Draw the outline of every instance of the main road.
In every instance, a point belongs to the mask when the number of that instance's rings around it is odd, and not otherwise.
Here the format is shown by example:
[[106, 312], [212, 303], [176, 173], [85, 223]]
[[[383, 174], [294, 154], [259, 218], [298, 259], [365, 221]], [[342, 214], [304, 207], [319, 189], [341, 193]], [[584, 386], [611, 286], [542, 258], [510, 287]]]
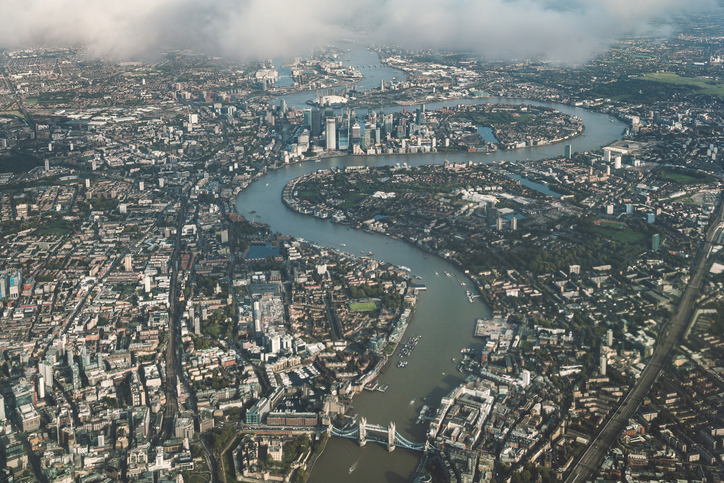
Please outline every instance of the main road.
[[717, 201], [716, 215], [707, 232], [694, 260], [689, 281], [676, 311], [660, 332], [665, 338], [658, 342], [651, 359], [632, 389], [584, 453], [567, 478], [565, 483], [579, 483], [586, 480], [600, 464], [607, 451], [613, 444], [637, 409], [664, 367], [668, 364], [673, 351], [693, 317], [696, 301], [701, 289], [703, 279], [714, 260], [708, 256], [722, 229], [722, 194]]
[[180, 338], [179, 322], [180, 318], [180, 304], [178, 300], [178, 287], [179, 261], [182, 239], [181, 234], [185, 218], [188, 198], [182, 192], [180, 207], [178, 214], [176, 238], [176, 242], [171, 260], [172, 273], [169, 297], [169, 325], [168, 342], [166, 356], [166, 422], [165, 427], [170, 435], [173, 418], [178, 411], [178, 396], [177, 391], [178, 369], [180, 362], [179, 344]]

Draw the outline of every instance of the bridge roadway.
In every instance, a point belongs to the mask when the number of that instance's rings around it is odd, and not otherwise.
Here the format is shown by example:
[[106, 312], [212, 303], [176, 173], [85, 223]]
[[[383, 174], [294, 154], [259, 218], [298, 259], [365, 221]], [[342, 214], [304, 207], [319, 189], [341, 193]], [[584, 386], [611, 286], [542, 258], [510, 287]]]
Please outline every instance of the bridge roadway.
[[722, 194], [717, 201], [716, 216], [709, 228], [695, 258], [689, 282], [675, 313], [663, 327], [660, 333], [664, 335], [664, 339], [658, 342], [650, 360], [640, 377], [622, 403], [588, 447], [571, 471], [564, 483], [580, 483], [586, 480], [600, 464], [606, 453], [613, 444], [637, 409], [664, 367], [668, 364], [672, 353], [691, 320], [695, 311], [695, 303], [700, 291], [703, 279], [713, 263], [713, 257], [709, 258], [713, 245], [719, 240], [722, 233]]
[[[435, 447], [426, 442], [424, 443], [415, 443], [408, 440], [395, 430], [394, 433], [394, 447], [400, 447], [417, 451], [435, 451]], [[364, 439], [360, 444], [368, 442], [375, 442], [388, 447], [388, 439], [371, 436], [367, 433], [370, 431], [380, 433], [388, 434], [389, 428], [382, 426], [370, 424], [365, 424], [366, 429]], [[360, 441], [359, 425], [346, 430], [342, 430], [334, 427], [331, 428], [331, 434], [338, 437], [342, 437], [355, 440]]]

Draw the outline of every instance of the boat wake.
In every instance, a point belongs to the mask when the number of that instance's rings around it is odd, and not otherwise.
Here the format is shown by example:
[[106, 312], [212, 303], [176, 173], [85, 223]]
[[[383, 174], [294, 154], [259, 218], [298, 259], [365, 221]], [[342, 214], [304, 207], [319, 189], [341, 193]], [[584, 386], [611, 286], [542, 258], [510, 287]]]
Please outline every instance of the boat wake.
[[360, 461], [360, 459], [356, 460], [351, 466], [348, 471], [349, 474], [353, 473], [356, 469]]

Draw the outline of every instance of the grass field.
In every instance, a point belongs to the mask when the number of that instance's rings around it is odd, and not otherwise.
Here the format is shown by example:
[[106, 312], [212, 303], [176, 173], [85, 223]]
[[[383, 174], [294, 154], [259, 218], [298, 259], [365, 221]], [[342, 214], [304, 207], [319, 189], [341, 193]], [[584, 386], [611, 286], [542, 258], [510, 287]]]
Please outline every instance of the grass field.
[[69, 102], [72, 98], [70, 95], [61, 93], [45, 93], [35, 97], [29, 97], [24, 100], [25, 103], [31, 105], [39, 104], [50, 105], [61, 104]]
[[686, 204], [696, 204], [696, 203], [690, 195], [682, 195], [682, 196], [675, 198], [670, 199], [669, 201]]
[[624, 223], [604, 220], [600, 220], [597, 224], [605, 228], [607, 227], [618, 228], [622, 228], [626, 226]]
[[714, 181], [714, 178], [700, 173], [691, 172], [691, 174], [677, 170], [660, 170], [655, 173], [661, 178], [674, 181], [682, 184], [705, 183]]
[[37, 229], [35, 233], [37, 235], [63, 235], [71, 233], [75, 231], [77, 227], [71, 223], [66, 221], [56, 220], [49, 223], [43, 227]]
[[25, 116], [19, 111], [0, 111], [0, 117], [14, 117], [22, 119], [25, 119]]
[[526, 113], [514, 113], [518, 116], [514, 116], [512, 112], [493, 112], [489, 113], [474, 113], [470, 115], [470, 117], [476, 125], [485, 126], [490, 126], [493, 124], [507, 124], [516, 123], [523, 124], [535, 118], [534, 115]]
[[224, 473], [219, 472], [219, 479], [225, 475], [225, 481], [221, 483], [236, 483], [236, 479], [234, 470], [233, 451], [238, 445], [240, 441], [240, 437], [238, 435], [233, 438], [233, 442], [229, 445], [227, 450], [226, 450], [221, 457], [221, 461], [223, 466]]
[[367, 197], [367, 195], [360, 193], [355, 193], [347, 198], [340, 206], [340, 208], [345, 209], [346, 209], [350, 208], [358, 203], [363, 199]]
[[529, 350], [533, 347], [534, 343], [532, 342], [526, 341], [522, 341], [520, 344], [521, 351], [522, 350]]
[[695, 178], [687, 175], [676, 173], [667, 172], [663, 174], [662, 173], [662, 177], [668, 179], [684, 184], [689, 183], [695, 182], [698, 180]]
[[711, 79], [682, 77], [673, 73], [652, 73], [644, 75], [643, 79], [671, 84], [690, 86], [698, 89], [697, 94], [709, 94], [724, 97], [724, 83], [718, 82]]
[[601, 226], [597, 226], [593, 230], [611, 239], [627, 243], [638, 243], [642, 242], [646, 239], [646, 235], [636, 231], [627, 229], [618, 229], [608, 228]]
[[373, 302], [367, 302], [363, 303], [350, 303], [350, 312], [360, 312], [373, 311], [377, 309], [377, 305]]

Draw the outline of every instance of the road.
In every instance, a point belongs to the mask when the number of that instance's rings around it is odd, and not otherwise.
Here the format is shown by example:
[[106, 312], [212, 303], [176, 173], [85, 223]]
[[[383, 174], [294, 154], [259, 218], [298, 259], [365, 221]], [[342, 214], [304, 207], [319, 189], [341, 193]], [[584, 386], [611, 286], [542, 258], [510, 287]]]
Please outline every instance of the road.
[[[218, 471], [216, 461], [213, 455], [212, 451], [203, 435], [198, 440], [200, 440], [204, 451], [204, 456], [211, 475], [211, 483], [218, 481]], [[223, 470], [223, 464], [222, 467]]]
[[709, 270], [714, 260], [708, 256], [722, 229], [722, 196], [717, 200], [716, 216], [706, 234], [693, 263], [690, 279], [675, 313], [667, 323], [662, 327], [661, 332], [664, 336], [664, 340], [658, 342], [651, 359], [632, 389], [599, 433], [593, 440], [569, 474], [566, 483], [579, 483], [586, 480], [600, 464], [608, 450], [614, 443], [647, 394], [663, 368], [667, 365], [673, 352], [694, 314], [696, 301], [700, 291], [704, 277]]
[[170, 285], [169, 300], [169, 326], [168, 343], [166, 355], [166, 428], [170, 428], [174, 416], [178, 410], [177, 392], [178, 368], [180, 364], [179, 342], [180, 336], [179, 324], [180, 310], [178, 299], [178, 278], [179, 268], [178, 264], [181, 247], [181, 234], [186, 214], [187, 202], [187, 197], [182, 196], [181, 207], [178, 214], [178, 221], [175, 246], [171, 261], [172, 276]]

